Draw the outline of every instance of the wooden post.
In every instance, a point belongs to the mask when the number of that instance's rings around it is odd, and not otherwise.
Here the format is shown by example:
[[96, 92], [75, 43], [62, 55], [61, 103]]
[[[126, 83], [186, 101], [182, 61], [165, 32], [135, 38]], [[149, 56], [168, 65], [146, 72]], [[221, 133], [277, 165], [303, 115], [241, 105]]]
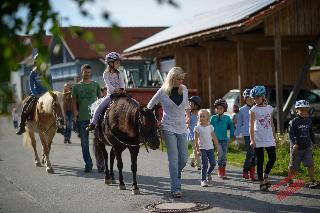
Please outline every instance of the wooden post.
[[243, 93], [242, 82], [241, 77], [244, 72], [244, 58], [243, 41], [239, 40], [241, 41], [237, 41], [237, 62], [238, 80], [238, 89], [240, 90], [239, 103], [240, 105], [239, 108], [242, 104], [242, 91]]
[[282, 77], [283, 79], [282, 70], [282, 64], [281, 41], [280, 30], [279, 21], [279, 17], [277, 16], [275, 23], [274, 47], [274, 63], [275, 73], [276, 93], [276, 97], [277, 117], [276, 115], [277, 123], [277, 132], [282, 134], [284, 132], [284, 128], [283, 109], [282, 111], [283, 105], [283, 88], [282, 81], [283, 83]]
[[208, 92], [209, 98], [208, 96], [210, 111], [212, 110], [212, 93], [211, 78], [212, 80], [211, 75], [212, 77], [211, 70], [211, 66], [210, 59], [211, 61], [211, 56], [210, 49], [211, 51], [211, 47], [210, 45], [206, 47], [207, 51], [207, 61], [208, 67], [207, 65], [208, 69]]
[[319, 35], [317, 39], [315, 42], [312, 46], [311, 52], [310, 50], [307, 57], [307, 58], [303, 67], [297, 79], [293, 89], [290, 94], [287, 100], [283, 109], [284, 115], [285, 116], [288, 114], [294, 101], [297, 97], [301, 87], [306, 77], [310, 70], [310, 68], [315, 59], [316, 56], [318, 51], [320, 48], [320, 37]]

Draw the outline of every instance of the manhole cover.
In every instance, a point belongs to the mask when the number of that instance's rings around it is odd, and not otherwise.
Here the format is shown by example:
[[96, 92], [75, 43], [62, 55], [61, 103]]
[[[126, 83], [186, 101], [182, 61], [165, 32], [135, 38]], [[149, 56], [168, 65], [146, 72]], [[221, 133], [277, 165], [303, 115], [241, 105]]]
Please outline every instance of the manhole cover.
[[192, 212], [204, 210], [211, 208], [209, 204], [207, 204], [196, 202], [187, 203], [181, 202], [175, 202], [171, 203], [157, 203], [148, 205], [145, 207], [143, 208], [147, 211], [152, 212], [164, 212], [168, 213], [183, 212]]

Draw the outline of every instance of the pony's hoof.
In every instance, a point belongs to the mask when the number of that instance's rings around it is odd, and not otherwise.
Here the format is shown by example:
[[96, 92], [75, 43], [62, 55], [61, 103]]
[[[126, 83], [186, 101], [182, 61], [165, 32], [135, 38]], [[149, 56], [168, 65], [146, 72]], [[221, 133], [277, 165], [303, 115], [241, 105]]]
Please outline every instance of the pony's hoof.
[[35, 162], [35, 164], [37, 167], [41, 167], [42, 165], [39, 161], [37, 162]]
[[52, 174], [54, 173], [54, 170], [52, 168], [48, 168], [46, 169], [47, 173]]
[[112, 183], [111, 179], [105, 179], [105, 184], [110, 185]]
[[124, 185], [119, 185], [118, 188], [120, 190], [126, 190], [126, 186]]
[[132, 189], [132, 194], [135, 195], [139, 195], [140, 193], [139, 189]]

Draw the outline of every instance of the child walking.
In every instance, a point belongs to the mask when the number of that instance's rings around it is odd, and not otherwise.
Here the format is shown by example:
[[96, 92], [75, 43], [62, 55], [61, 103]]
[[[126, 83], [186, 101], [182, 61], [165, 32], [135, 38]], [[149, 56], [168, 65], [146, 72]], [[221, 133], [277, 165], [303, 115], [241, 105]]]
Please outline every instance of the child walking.
[[18, 129], [19, 116], [18, 116], [16, 108], [13, 108], [12, 111], [12, 115], [13, 125], [15, 129]]
[[311, 182], [307, 185], [310, 188], [316, 188], [320, 184], [315, 180], [314, 167], [314, 163], [312, 153], [312, 145], [315, 141], [314, 134], [312, 128], [312, 121], [309, 117], [308, 112], [310, 105], [306, 100], [300, 100], [295, 103], [295, 108], [297, 113], [297, 117], [290, 121], [289, 126], [290, 153], [290, 157], [289, 170], [288, 174], [289, 184], [293, 183], [293, 180], [292, 180], [297, 173], [302, 161], [305, 167], [307, 167], [308, 173]]
[[191, 166], [194, 167], [199, 170], [201, 169], [201, 164], [200, 157], [197, 152], [196, 146], [196, 142], [194, 138], [194, 130], [197, 124], [198, 120], [198, 113], [202, 106], [202, 101], [200, 97], [198, 96], [193, 96], [189, 98], [189, 104], [191, 109], [190, 116], [190, 121], [187, 130], [188, 141], [192, 146], [193, 151], [191, 159]]
[[[239, 106], [237, 105], [233, 105], [233, 111], [231, 115], [231, 119], [235, 130], [236, 130], [237, 122], [238, 124], [239, 110]], [[240, 144], [238, 140], [237, 142], [237, 138], [235, 136], [234, 143], [239, 149]]]
[[[209, 123], [210, 114], [207, 110], [203, 109], [201, 109], [198, 114], [198, 125], [194, 128], [195, 134], [195, 138], [197, 154], [201, 156], [202, 163], [201, 174], [201, 186], [204, 187], [208, 187], [210, 184], [211, 186], [212, 178], [211, 174], [216, 164], [214, 153], [214, 147], [212, 141], [212, 139], [214, 143], [216, 148], [218, 148], [219, 147], [218, 140], [215, 135], [213, 126]], [[208, 168], [208, 161], [210, 165], [209, 170]]]
[[[239, 113], [238, 120], [235, 132], [235, 136], [239, 136], [241, 133], [244, 138], [245, 145], [246, 151], [246, 157], [243, 166], [243, 175], [242, 175], [244, 179], [249, 179], [249, 176], [252, 181], [256, 180], [255, 176], [255, 171], [256, 159], [253, 147], [250, 146], [249, 124], [249, 111], [254, 103], [252, 98], [250, 96], [250, 89], [245, 89], [243, 93], [243, 97], [244, 99], [245, 105], [240, 108]], [[249, 174], [247, 173], [250, 172]]]
[[73, 119], [73, 107], [71, 93], [71, 86], [69, 83], [65, 83], [67, 84], [64, 84], [63, 95], [63, 109], [65, 120], [66, 126], [64, 134], [64, 141], [65, 145], [66, 143], [71, 144], [70, 138], [71, 138], [72, 127]]
[[[272, 117], [273, 110], [272, 106], [266, 104], [266, 100], [265, 96], [266, 94], [266, 90], [264, 86], [255, 86], [250, 92], [250, 96], [253, 98], [256, 105], [250, 109], [250, 139], [251, 141], [250, 146], [254, 147], [255, 153], [257, 157], [257, 170], [258, 178], [260, 182], [260, 191], [267, 191], [272, 186], [268, 179], [268, 175], [273, 167], [276, 160], [275, 139], [275, 131]], [[264, 149], [266, 149], [268, 156], [268, 161], [265, 169], [263, 171], [264, 155]]]
[[96, 109], [93, 114], [93, 117], [91, 122], [87, 128], [87, 131], [92, 131], [94, 130], [98, 120], [100, 113], [108, 106], [112, 99], [112, 95], [118, 93], [124, 93], [125, 91], [125, 86], [124, 77], [123, 73], [118, 70], [120, 68], [121, 64], [121, 58], [119, 53], [113, 52], [111, 52], [106, 55], [105, 62], [107, 65], [107, 67], [103, 74], [103, 78], [107, 89], [107, 96], [105, 96], [99, 105]]
[[234, 127], [230, 117], [229, 116], [224, 114], [227, 110], [228, 106], [225, 100], [223, 99], [219, 99], [215, 101], [214, 106], [217, 113], [216, 115], [211, 116], [210, 123], [214, 128], [214, 131], [216, 135], [219, 142], [219, 147], [218, 162], [218, 177], [225, 179], [227, 179], [226, 172], [227, 153], [229, 141], [229, 139], [227, 135], [227, 130], [230, 129], [230, 138], [234, 138]]

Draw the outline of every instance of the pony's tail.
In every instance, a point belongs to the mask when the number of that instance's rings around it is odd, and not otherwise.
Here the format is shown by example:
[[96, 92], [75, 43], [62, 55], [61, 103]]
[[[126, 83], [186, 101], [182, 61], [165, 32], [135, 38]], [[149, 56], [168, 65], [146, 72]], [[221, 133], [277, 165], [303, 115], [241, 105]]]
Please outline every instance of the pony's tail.
[[101, 162], [105, 160], [104, 159], [101, 153], [100, 145], [98, 144], [101, 142], [99, 142], [97, 137], [95, 136], [93, 139], [93, 151], [97, 162]]

